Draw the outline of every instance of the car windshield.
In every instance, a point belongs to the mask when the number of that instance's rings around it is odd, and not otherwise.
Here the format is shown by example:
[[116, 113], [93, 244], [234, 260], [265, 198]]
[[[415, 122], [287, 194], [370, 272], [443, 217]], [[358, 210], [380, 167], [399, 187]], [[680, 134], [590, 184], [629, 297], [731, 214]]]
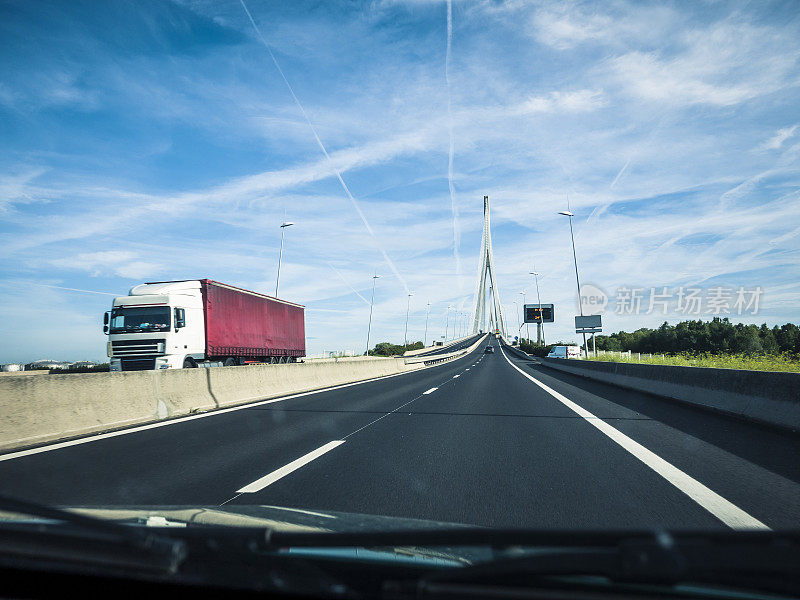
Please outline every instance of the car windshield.
[[[800, 519], [800, 1], [554, 0], [157, 0], [92, 2], [4, 0], [0, 10], [0, 495], [132, 525], [208, 522], [327, 533], [478, 528], [499, 532], [580, 535], [641, 533], [678, 533], [786, 535]], [[514, 549], [513, 538], [486, 545]]]
[[146, 307], [128, 306], [113, 309], [111, 313], [110, 327], [111, 333], [120, 333], [136, 331], [157, 331], [169, 329], [170, 325], [170, 307]]

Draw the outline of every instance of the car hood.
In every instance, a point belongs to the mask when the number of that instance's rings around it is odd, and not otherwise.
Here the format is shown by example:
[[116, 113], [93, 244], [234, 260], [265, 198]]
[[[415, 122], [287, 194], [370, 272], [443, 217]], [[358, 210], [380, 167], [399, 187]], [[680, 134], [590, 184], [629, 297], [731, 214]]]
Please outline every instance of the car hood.
[[157, 525], [163, 517], [169, 526], [200, 525], [242, 527], [263, 527], [282, 532], [357, 532], [395, 530], [417, 530], [468, 527], [461, 524], [365, 514], [262, 505], [192, 506], [75, 506], [62, 508], [104, 520], [130, 524]]
[[[298, 533], [346, 533], [351, 534], [394, 531], [422, 531], [475, 528], [464, 524], [365, 514], [264, 505], [240, 505], [212, 506], [139, 505], [115, 506], [59, 506], [64, 510], [119, 524], [144, 527], [198, 527], [265, 528], [275, 532]], [[387, 561], [408, 560], [449, 564], [469, 564], [492, 557], [491, 550], [474, 546], [428, 548], [412, 546], [387, 548], [373, 548], [369, 553], [357, 548], [324, 549], [321, 553], [343, 557], [352, 555], [352, 558]], [[34, 524], [49, 521], [9, 512], [0, 512], [0, 522], [29, 523]], [[288, 548], [290, 552], [321, 554], [317, 550]]]

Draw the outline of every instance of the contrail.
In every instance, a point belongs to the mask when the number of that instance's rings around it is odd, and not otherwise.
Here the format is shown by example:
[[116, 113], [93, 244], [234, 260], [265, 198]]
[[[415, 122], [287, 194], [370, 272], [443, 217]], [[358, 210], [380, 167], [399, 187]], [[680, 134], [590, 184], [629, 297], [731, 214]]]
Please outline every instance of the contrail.
[[[607, 202], [595, 207], [585, 222], [589, 223], [591, 219], [599, 219], [606, 210], [611, 206], [611, 202]], [[619, 180], [626, 171], [631, 162], [630, 157], [619, 171], [609, 187], [609, 190], [613, 189]]]
[[[657, 132], [663, 125], [667, 117], [664, 114], [648, 133], [644, 141], [644, 145], [649, 145], [651, 141]], [[609, 189], [613, 189], [618, 181], [628, 168], [632, 160], [630, 157], [609, 186]]]
[[616, 184], [628, 167], [631, 161], [632, 160], [628, 159], [625, 164], [618, 173], [611, 184], [610, 183], [609, 189], [613, 189]]
[[371, 303], [355, 289], [343, 276], [330, 262], [328, 265], [339, 277], [352, 291], [355, 294], [360, 298], [368, 305]]
[[241, 4], [260, 40], [268, 52], [274, 64], [290, 93], [293, 99], [311, 130], [318, 145], [334, 171], [342, 187], [361, 219], [376, 246], [381, 253], [385, 261], [394, 274], [409, 294], [408, 286], [396, 267], [378, 241], [370, 225], [357, 202], [342, 177], [340, 172], [331, 159], [313, 124], [286, 77], [269, 45], [254, 20], [244, 1], [240, 0]]
[[34, 283], [34, 285], [70, 291], [88, 293], [102, 295], [112, 296], [117, 297], [119, 294], [110, 293], [90, 290], [79, 289], [48, 284]]
[[451, 206], [453, 225], [453, 253], [456, 264], [456, 272], [458, 276], [459, 290], [462, 286], [461, 276], [461, 266], [459, 250], [460, 248], [460, 238], [459, 215], [455, 197], [455, 191], [453, 181], [454, 143], [453, 123], [451, 105], [451, 93], [449, 75], [449, 68], [452, 38], [452, 0], [447, 0], [446, 56], [445, 57], [445, 77], [447, 93], [447, 105], [449, 140], [448, 165], [448, 183]]

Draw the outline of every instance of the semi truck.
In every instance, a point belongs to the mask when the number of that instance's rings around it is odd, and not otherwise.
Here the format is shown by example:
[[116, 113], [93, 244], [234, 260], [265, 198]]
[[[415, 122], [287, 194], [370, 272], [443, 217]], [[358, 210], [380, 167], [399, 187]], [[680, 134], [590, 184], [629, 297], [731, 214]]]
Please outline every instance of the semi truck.
[[105, 313], [103, 330], [108, 336], [107, 351], [111, 371], [155, 370], [207, 366], [232, 366], [253, 363], [288, 363], [305, 356], [304, 306], [208, 279], [152, 282], [134, 286], [127, 296], [114, 297], [111, 310]]

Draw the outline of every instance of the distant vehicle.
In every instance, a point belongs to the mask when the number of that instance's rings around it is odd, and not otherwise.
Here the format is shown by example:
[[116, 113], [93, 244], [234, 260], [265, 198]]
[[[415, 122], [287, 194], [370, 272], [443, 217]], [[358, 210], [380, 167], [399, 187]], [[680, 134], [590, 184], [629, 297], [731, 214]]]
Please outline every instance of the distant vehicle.
[[485, 349], [485, 354], [492, 353], [494, 353], [494, 347], [490, 346], [486, 346]]
[[566, 346], [562, 345], [560, 346], [554, 346], [546, 357], [549, 358], [557, 358], [578, 359], [582, 358], [579, 346]]
[[110, 371], [127, 371], [223, 365], [232, 366], [254, 362], [277, 363], [296, 362], [297, 358], [305, 356], [304, 306], [207, 279], [147, 283], [133, 287], [128, 296], [115, 297], [111, 310], [104, 315], [104, 332], [109, 335], [107, 349]]
[[433, 343], [433, 346], [443, 346], [444, 344], [444, 342], [437, 340], [436, 339]]

